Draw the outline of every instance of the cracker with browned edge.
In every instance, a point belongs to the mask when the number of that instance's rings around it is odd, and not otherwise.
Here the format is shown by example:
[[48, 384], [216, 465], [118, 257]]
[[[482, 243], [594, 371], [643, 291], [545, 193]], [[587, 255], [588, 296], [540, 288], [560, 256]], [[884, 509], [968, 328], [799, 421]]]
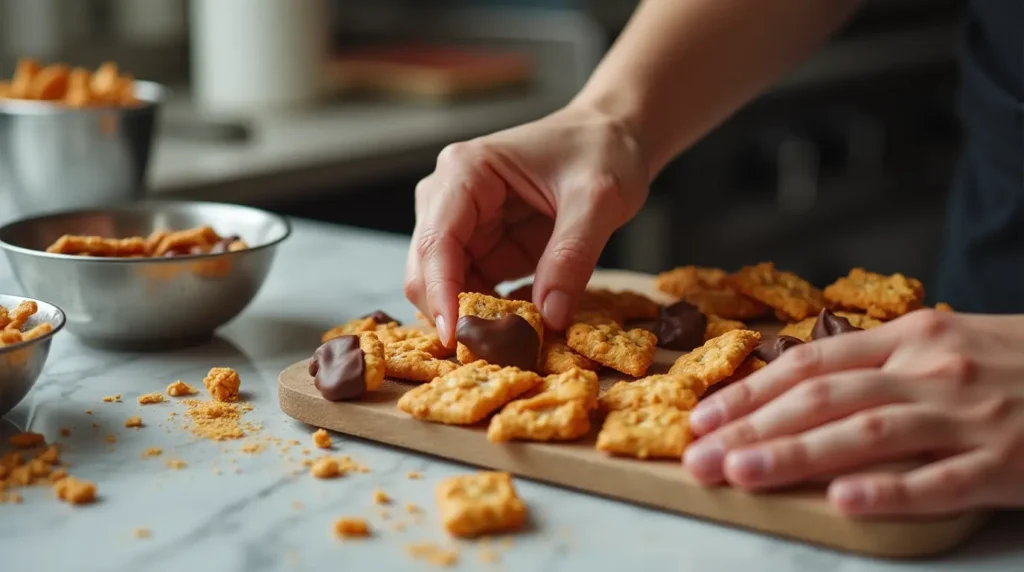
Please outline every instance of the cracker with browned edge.
[[575, 368], [594, 371], [600, 367], [597, 363], [583, 356], [572, 349], [562, 341], [552, 341], [544, 342], [541, 350], [540, 369], [542, 374], [556, 374], [565, 372]]
[[[459, 317], [472, 316], [490, 320], [498, 320], [510, 314], [515, 314], [526, 320], [537, 333], [540, 340], [544, 340], [544, 328], [541, 313], [533, 303], [525, 301], [504, 299], [473, 292], [464, 292], [459, 294]], [[465, 364], [474, 362], [479, 360], [478, 356], [474, 355], [470, 349], [461, 343], [458, 342], [456, 355], [459, 362]], [[537, 358], [539, 361], [539, 350]]]
[[766, 313], [767, 307], [759, 302], [741, 294], [726, 283], [727, 274], [723, 269], [693, 266], [684, 266], [659, 274], [656, 280], [656, 287], [660, 290], [696, 306], [704, 315], [715, 315], [723, 318], [744, 320], [759, 317]]
[[923, 307], [924, 295], [924, 287], [920, 281], [898, 273], [887, 276], [867, 271], [862, 268], [853, 268], [846, 277], [841, 278], [824, 289], [824, 297], [829, 306], [835, 309], [858, 310], [864, 311], [870, 317], [885, 320], [893, 319]]
[[761, 338], [760, 332], [751, 330], [732, 330], [707, 342], [702, 346], [678, 358], [669, 370], [669, 374], [690, 375], [701, 380], [709, 387], [729, 377], [750, 354], [754, 350]]
[[500, 412], [491, 419], [487, 434], [488, 440], [496, 443], [514, 440], [549, 441], [559, 441], [574, 440], [587, 434], [590, 429], [589, 413], [582, 400], [564, 400], [553, 394], [543, 393], [529, 399], [511, 402]]
[[430, 382], [436, 378], [450, 373], [459, 367], [457, 363], [444, 359], [439, 359], [424, 351], [411, 351], [407, 352], [386, 355], [386, 377], [409, 381], [422, 382]]
[[398, 401], [397, 408], [418, 419], [448, 424], [465, 425], [476, 423], [541, 382], [541, 378], [535, 373], [512, 367], [500, 367], [481, 360], [464, 365], [425, 384], [414, 388], [404, 394]]
[[705, 342], [716, 337], [733, 330], [747, 329], [746, 325], [742, 322], [723, 318], [715, 315], [708, 315], [706, 325], [704, 338]]
[[[784, 335], [793, 337], [805, 342], [811, 341], [811, 335], [818, 318], [815, 316], [796, 322], [790, 323], [783, 327], [777, 334]], [[846, 318], [852, 326], [862, 329], [870, 329], [883, 325], [883, 322], [863, 314], [838, 311], [834, 315]]]
[[600, 387], [599, 377], [595, 372], [578, 368], [574, 368], [565, 372], [549, 375], [543, 378], [541, 382], [525, 395], [529, 397], [538, 396], [544, 394], [551, 395], [562, 401], [578, 400], [582, 402], [587, 410], [596, 409]]
[[773, 263], [765, 262], [752, 266], [747, 266], [726, 278], [727, 283], [742, 294], [755, 299], [774, 309], [778, 317], [786, 321], [798, 321], [818, 314], [824, 306], [824, 299], [820, 290], [793, 273], [776, 269]]
[[463, 475], [447, 478], [438, 484], [435, 492], [438, 509], [444, 528], [451, 534], [458, 537], [475, 537], [486, 534], [511, 531], [521, 528], [526, 520], [526, 507], [518, 495], [510, 474], [503, 472], [480, 472], [470, 475]]
[[609, 413], [597, 438], [596, 448], [609, 454], [634, 457], [640, 459], [666, 458], [681, 459], [685, 448], [693, 439], [689, 424], [689, 413], [673, 407], [656, 405], [645, 408], [614, 411]]
[[657, 337], [650, 332], [642, 329], [625, 330], [616, 324], [602, 324], [598, 325], [582, 324], [574, 324], [567, 330], [567, 343], [569, 347], [586, 357], [602, 365], [635, 377], [642, 377], [651, 365], [656, 349]]
[[655, 319], [660, 315], [661, 305], [641, 293], [626, 290], [620, 291], [614, 291], [607, 289], [595, 288], [586, 290], [579, 305], [580, 310], [611, 310], [623, 320]]
[[631, 382], [621, 381], [616, 383], [599, 397], [599, 403], [602, 410], [606, 412], [630, 409], [637, 409], [655, 405], [672, 407], [683, 410], [690, 410], [695, 406], [706, 389], [704, 382], [694, 376], [664, 374], [657, 374]]

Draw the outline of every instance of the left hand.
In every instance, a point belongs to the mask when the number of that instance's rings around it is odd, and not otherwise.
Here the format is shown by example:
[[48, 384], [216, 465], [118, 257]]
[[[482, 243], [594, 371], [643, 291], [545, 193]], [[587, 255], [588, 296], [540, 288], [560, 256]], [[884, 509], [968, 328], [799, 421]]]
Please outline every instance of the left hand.
[[[705, 399], [691, 414], [691, 426], [699, 439], [686, 450], [684, 465], [704, 485], [725, 481], [740, 488], [757, 490], [788, 485], [831, 474], [843, 474], [829, 484], [828, 498], [840, 511], [853, 514], [910, 514], [943, 513], [983, 506], [1024, 506], [1024, 316], [979, 316], [920, 310], [872, 330], [839, 335], [792, 348], [767, 367]], [[927, 456], [930, 462], [908, 472], [858, 472], [880, 462], [916, 459]]]

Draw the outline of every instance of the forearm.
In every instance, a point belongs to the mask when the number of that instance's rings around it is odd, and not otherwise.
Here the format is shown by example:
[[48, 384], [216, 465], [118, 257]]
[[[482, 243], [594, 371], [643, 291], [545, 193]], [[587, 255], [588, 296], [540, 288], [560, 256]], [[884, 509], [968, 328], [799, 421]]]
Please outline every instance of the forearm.
[[624, 124], [638, 140], [652, 178], [673, 158], [808, 55], [848, 18], [860, 0], [644, 0], [618, 40], [571, 105], [593, 108]]

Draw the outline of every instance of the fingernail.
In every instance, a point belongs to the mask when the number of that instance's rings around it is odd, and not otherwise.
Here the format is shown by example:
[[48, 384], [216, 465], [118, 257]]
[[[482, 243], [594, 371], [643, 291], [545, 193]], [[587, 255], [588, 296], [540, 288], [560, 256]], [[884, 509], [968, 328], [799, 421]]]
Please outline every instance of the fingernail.
[[551, 290], [544, 299], [542, 309], [543, 317], [550, 323], [560, 328], [568, 325], [569, 316], [571, 309], [571, 298], [566, 292], [559, 290]]
[[764, 477], [767, 472], [767, 467], [768, 463], [766, 455], [762, 451], [754, 449], [754, 450], [737, 451], [730, 454], [726, 460], [727, 472], [739, 476], [744, 480], [756, 480]]
[[435, 316], [435, 327], [441, 341], [446, 347], [450, 346], [451, 333], [443, 316], [439, 314]]
[[860, 509], [866, 506], [867, 502], [867, 493], [863, 485], [857, 483], [841, 482], [834, 485], [831, 496], [833, 497], [834, 502], [844, 509]]
[[705, 475], [720, 473], [725, 453], [723, 448], [717, 444], [711, 443], [704, 444], [698, 443], [687, 448], [684, 454], [684, 465], [692, 471]]
[[705, 434], [719, 427], [722, 423], [724, 419], [724, 413], [720, 407], [712, 401], [699, 404], [696, 408], [691, 411], [690, 418], [691, 427], [700, 434]]

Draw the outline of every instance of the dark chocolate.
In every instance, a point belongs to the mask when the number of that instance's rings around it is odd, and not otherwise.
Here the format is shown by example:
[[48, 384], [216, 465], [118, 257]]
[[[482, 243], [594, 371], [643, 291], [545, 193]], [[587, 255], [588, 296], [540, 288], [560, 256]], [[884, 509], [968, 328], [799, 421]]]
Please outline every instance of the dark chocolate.
[[832, 336], [861, 330], [850, 323], [846, 318], [836, 315], [827, 309], [822, 309], [812, 330], [811, 337], [812, 340], [817, 340]]
[[707, 321], [707, 317], [694, 306], [684, 301], [681, 301], [661, 309], [659, 317], [651, 328], [652, 333], [657, 337], [657, 346], [674, 351], [688, 351], [703, 345]]
[[380, 310], [377, 310], [360, 318], [362, 319], [371, 318], [378, 324], [385, 324], [394, 323], [399, 326], [403, 325], [397, 320]]
[[787, 350], [793, 347], [805, 343], [801, 340], [792, 336], [782, 335], [777, 336], [769, 336], [762, 339], [751, 354], [767, 363], [772, 362], [780, 356]]
[[240, 236], [236, 235], [223, 238], [212, 246], [210, 252], [212, 254], [217, 254], [221, 253], [228, 252], [231, 244], [236, 241], [240, 240]]
[[526, 370], [534, 370], [537, 366], [541, 342], [536, 330], [523, 318], [515, 314], [509, 314], [499, 319], [491, 320], [473, 316], [464, 316], [458, 319], [455, 338], [479, 358], [496, 365], [517, 367]]
[[354, 335], [347, 335], [334, 338], [322, 344], [315, 352], [309, 366], [308, 373], [314, 377], [314, 384], [326, 400], [335, 401], [358, 398], [367, 392], [365, 380], [365, 358], [359, 343], [359, 337]]

